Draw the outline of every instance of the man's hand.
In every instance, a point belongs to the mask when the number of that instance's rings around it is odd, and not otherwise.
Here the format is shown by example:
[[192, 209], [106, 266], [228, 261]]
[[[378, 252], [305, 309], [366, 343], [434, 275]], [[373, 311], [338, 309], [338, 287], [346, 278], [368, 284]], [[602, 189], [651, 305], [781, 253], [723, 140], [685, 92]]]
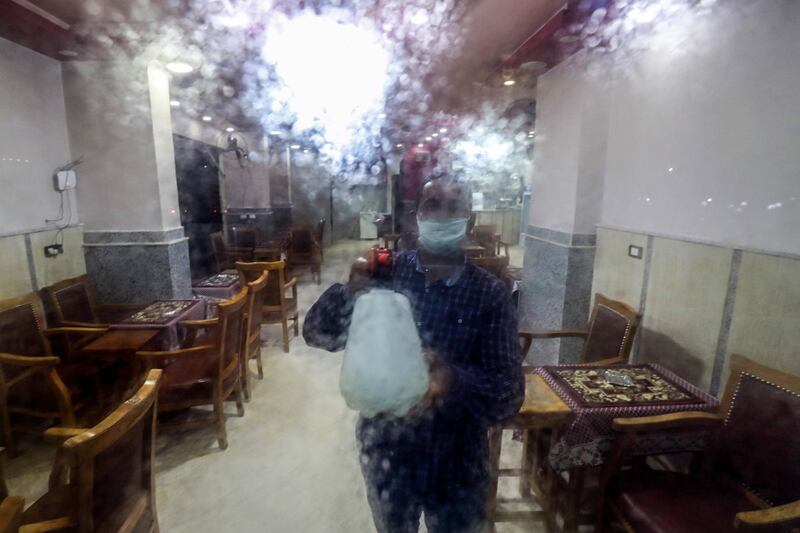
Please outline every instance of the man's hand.
[[421, 399], [409, 412], [406, 417], [414, 417], [418, 416], [441, 401], [449, 390], [452, 382], [452, 371], [448, 365], [434, 352], [430, 350], [424, 350], [423, 354], [429, 366], [429, 384], [428, 389], [425, 394]]

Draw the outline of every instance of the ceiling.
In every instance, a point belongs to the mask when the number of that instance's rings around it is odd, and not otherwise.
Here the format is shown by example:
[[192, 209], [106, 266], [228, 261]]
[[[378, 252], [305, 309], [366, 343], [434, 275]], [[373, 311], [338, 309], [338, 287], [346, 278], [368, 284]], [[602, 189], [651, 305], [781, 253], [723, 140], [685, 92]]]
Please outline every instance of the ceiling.
[[[519, 62], [545, 58], [550, 65], [554, 60], [547, 43], [555, 27], [552, 21], [567, 8], [567, 0], [462, 0], [460, 15], [457, 21], [463, 40], [434, 59], [434, 68], [430, 77], [437, 82], [426, 84], [437, 109], [455, 113], [469, 104], [477, 86], [498, 75], [502, 68], [519, 66]], [[109, 57], [109, 51], [130, 48], [129, 36], [135, 35], [140, 39], [157, 34], [167, 22], [181, 26], [186, 30], [196, 29], [199, 21], [184, 20], [189, 0], [175, 0], [171, 2], [154, 2], [142, 0], [0, 0], [0, 36], [60, 60], [83, 60]], [[233, 67], [225, 74], [227, 83], [236, 85], [237, 70]], [[64, 56], [64, 50], [77, 52], [77, 56]], [[376, 0], [375, 11], [381, 11], [381, 0]], [[536, 38], [537, 33], [547, 33], [544, 38]], [[277, 0], [279, 6], [284, 0]]]

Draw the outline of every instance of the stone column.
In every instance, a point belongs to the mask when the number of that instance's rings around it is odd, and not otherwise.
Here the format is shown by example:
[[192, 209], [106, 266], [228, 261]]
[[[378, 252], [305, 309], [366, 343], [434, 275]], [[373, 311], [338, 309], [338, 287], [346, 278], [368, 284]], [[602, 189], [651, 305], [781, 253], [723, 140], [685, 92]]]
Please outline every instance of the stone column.
[[[537, 88], [537, 135], [534, 156], [535, 171], [532, 186], [532, 197], [524, 243], [523, 286], [520, 304], [520, 329], [531, 330], [585, 328], [590, 310], [592, 279], [595, 250], [595, 226], [601, 214], [608, 120], [608, 92], [586, 69], [587, 62], [582, 54], [577, 54], [539, 78]], [[535, 341], [528, 360], [537, 364], [547, 364], [576, 362], [580, 355], [581, 341], [577, 339]]]
[[83, 163], [78, 169], [78, 198], [85, 226], [84, 243], [87, 270], [99, 302], [136, 302], [162, 298], [186, 298], [192, 293], [187, 242], [180, 221], [173, 144], [168, 74], [157, 62], [131, 61], [66, 62], [62, 67], [69, 137], [73, 157], [83, 156]]

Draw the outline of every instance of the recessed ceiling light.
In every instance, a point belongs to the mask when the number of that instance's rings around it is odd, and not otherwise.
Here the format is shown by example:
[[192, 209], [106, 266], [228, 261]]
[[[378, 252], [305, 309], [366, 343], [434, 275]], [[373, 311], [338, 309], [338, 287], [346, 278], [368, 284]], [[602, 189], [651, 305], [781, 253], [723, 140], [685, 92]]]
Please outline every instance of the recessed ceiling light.
[[170, 102], [170, 106], [174, 107], [178, 107], [180, 106], [180, 102], [176, 100], [171, 100]]
[[77, 57], [78, 53], [75, 51], [67, 49], [63, 49], [58, 51], [59, 54], [66, 57]]
[[202, 120], [207, 122], [212, 120], [212, 117], [207, 115], [206, 115], [202, 117]]
[[441, 133], [445, 133], [449, 130], [448, 129], [443, 127], [444, 128], [440, 128], [439, 131]]
[[403, 144], [397, 144], [396, 147], [398, 148], [402, 148], [403, 146]]
[[309, 151], [308, 149], [304, 149], [303, 151], [304, 153], [308, 153]]
[[423, 143], [419, 143], [418, 146], [420, 148], [422, 148], [424, 146]]
[[182, 74], [191, 72], [194, 68], [192, 66], [186, 63], [180, 62], [171, 62], [166, 64], [166, 68], [173, 73], [177, 73]]
[[281, 135], [281, 132], [276, 130], [274, 130], [269, 132], [270, 135]]
[[433, 138], [429, 136], [424, 139], [427, 141], [431, 141], [432, 139]]
[[438, 133], [434, 133], [433, 132], [432, 137], [438, 137], [439, 134]]
[[506, 86], [512, 86], [515, 84], [515, 80], [505, 80], [503, 84]]
[[228, 132], [233, 132], [236, 130], [232, 127], [227, 127], [226, 130]]
[[299, 149], [300, 147], [300, 145], [296, 144], [291, 145], [291, 148], [294, 149]]

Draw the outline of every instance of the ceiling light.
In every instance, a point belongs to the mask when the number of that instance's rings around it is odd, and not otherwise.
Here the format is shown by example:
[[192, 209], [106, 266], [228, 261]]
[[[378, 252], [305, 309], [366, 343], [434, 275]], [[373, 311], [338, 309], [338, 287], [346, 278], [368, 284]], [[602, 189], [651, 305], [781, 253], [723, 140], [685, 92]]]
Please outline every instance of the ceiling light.
[[304, 153], [308, 153], [309, 151], [308, 149], [304, 149], [303, 151]]
[[424, 139], [427, 141], [431, 141], [432, 139], [433, 138], [429, 136]]
[[233, 132], [236, 130], [232, 127], [227, 127], [226, 130], [228, 132]]
[[398, 148], [402, 148], [403, 146], [403, 144], [397, 144], [396, 147]]
[[280, 133], [282, 132], [275, 130], [269, 132], [270, 135], [274, 135], [278, 136], [282, 134]]
[[420, 148], [422, 148], [424, 146], [423, 143], [419, 143], [418, 146]]
[[515, 80], [507, 80], [502, 83], [506, 86], [512, 86], [515, 84]]
[[58, 51], [59, 54], [66, 57], [77, 57], [78, 53], [75, 51], [67, 49], [63, 49]]
[[445, 133], [449, 130], [448, 129], [443, 127], [444, 128], [440, 128], [439, 131], [441, 133]]
[[527, 133], [532, 136], [535, 135], [535, 130], [532, 130]]
[[174, 107], [178, 107], [180, 106], [180, 102], [176, 100], [171, 100], [170, 102], [170, 106]]
[[381, 113], [377, 116], [380, 118], [386, 118], [386, 113]]
[[186, 63], [180, 62], [171, 62], [166, 64], [166, 68], [170, 71], [174, 73], [183, 74], [191, 72], [193, 70], [192, 66]]
[[202, 115], [202, 120], [206, 122], [211, 121], [212, 119], [212, 117], [207, 115], [203, 116]]
[[290, 148], [295, 149], [299, 149], [300, 147], [300, 145], [294, 144], [290, 146], [292, 147]]
[[434, 133], [433, 132], [432, 137], [438, 137], [439, 134], [438, 133]]

